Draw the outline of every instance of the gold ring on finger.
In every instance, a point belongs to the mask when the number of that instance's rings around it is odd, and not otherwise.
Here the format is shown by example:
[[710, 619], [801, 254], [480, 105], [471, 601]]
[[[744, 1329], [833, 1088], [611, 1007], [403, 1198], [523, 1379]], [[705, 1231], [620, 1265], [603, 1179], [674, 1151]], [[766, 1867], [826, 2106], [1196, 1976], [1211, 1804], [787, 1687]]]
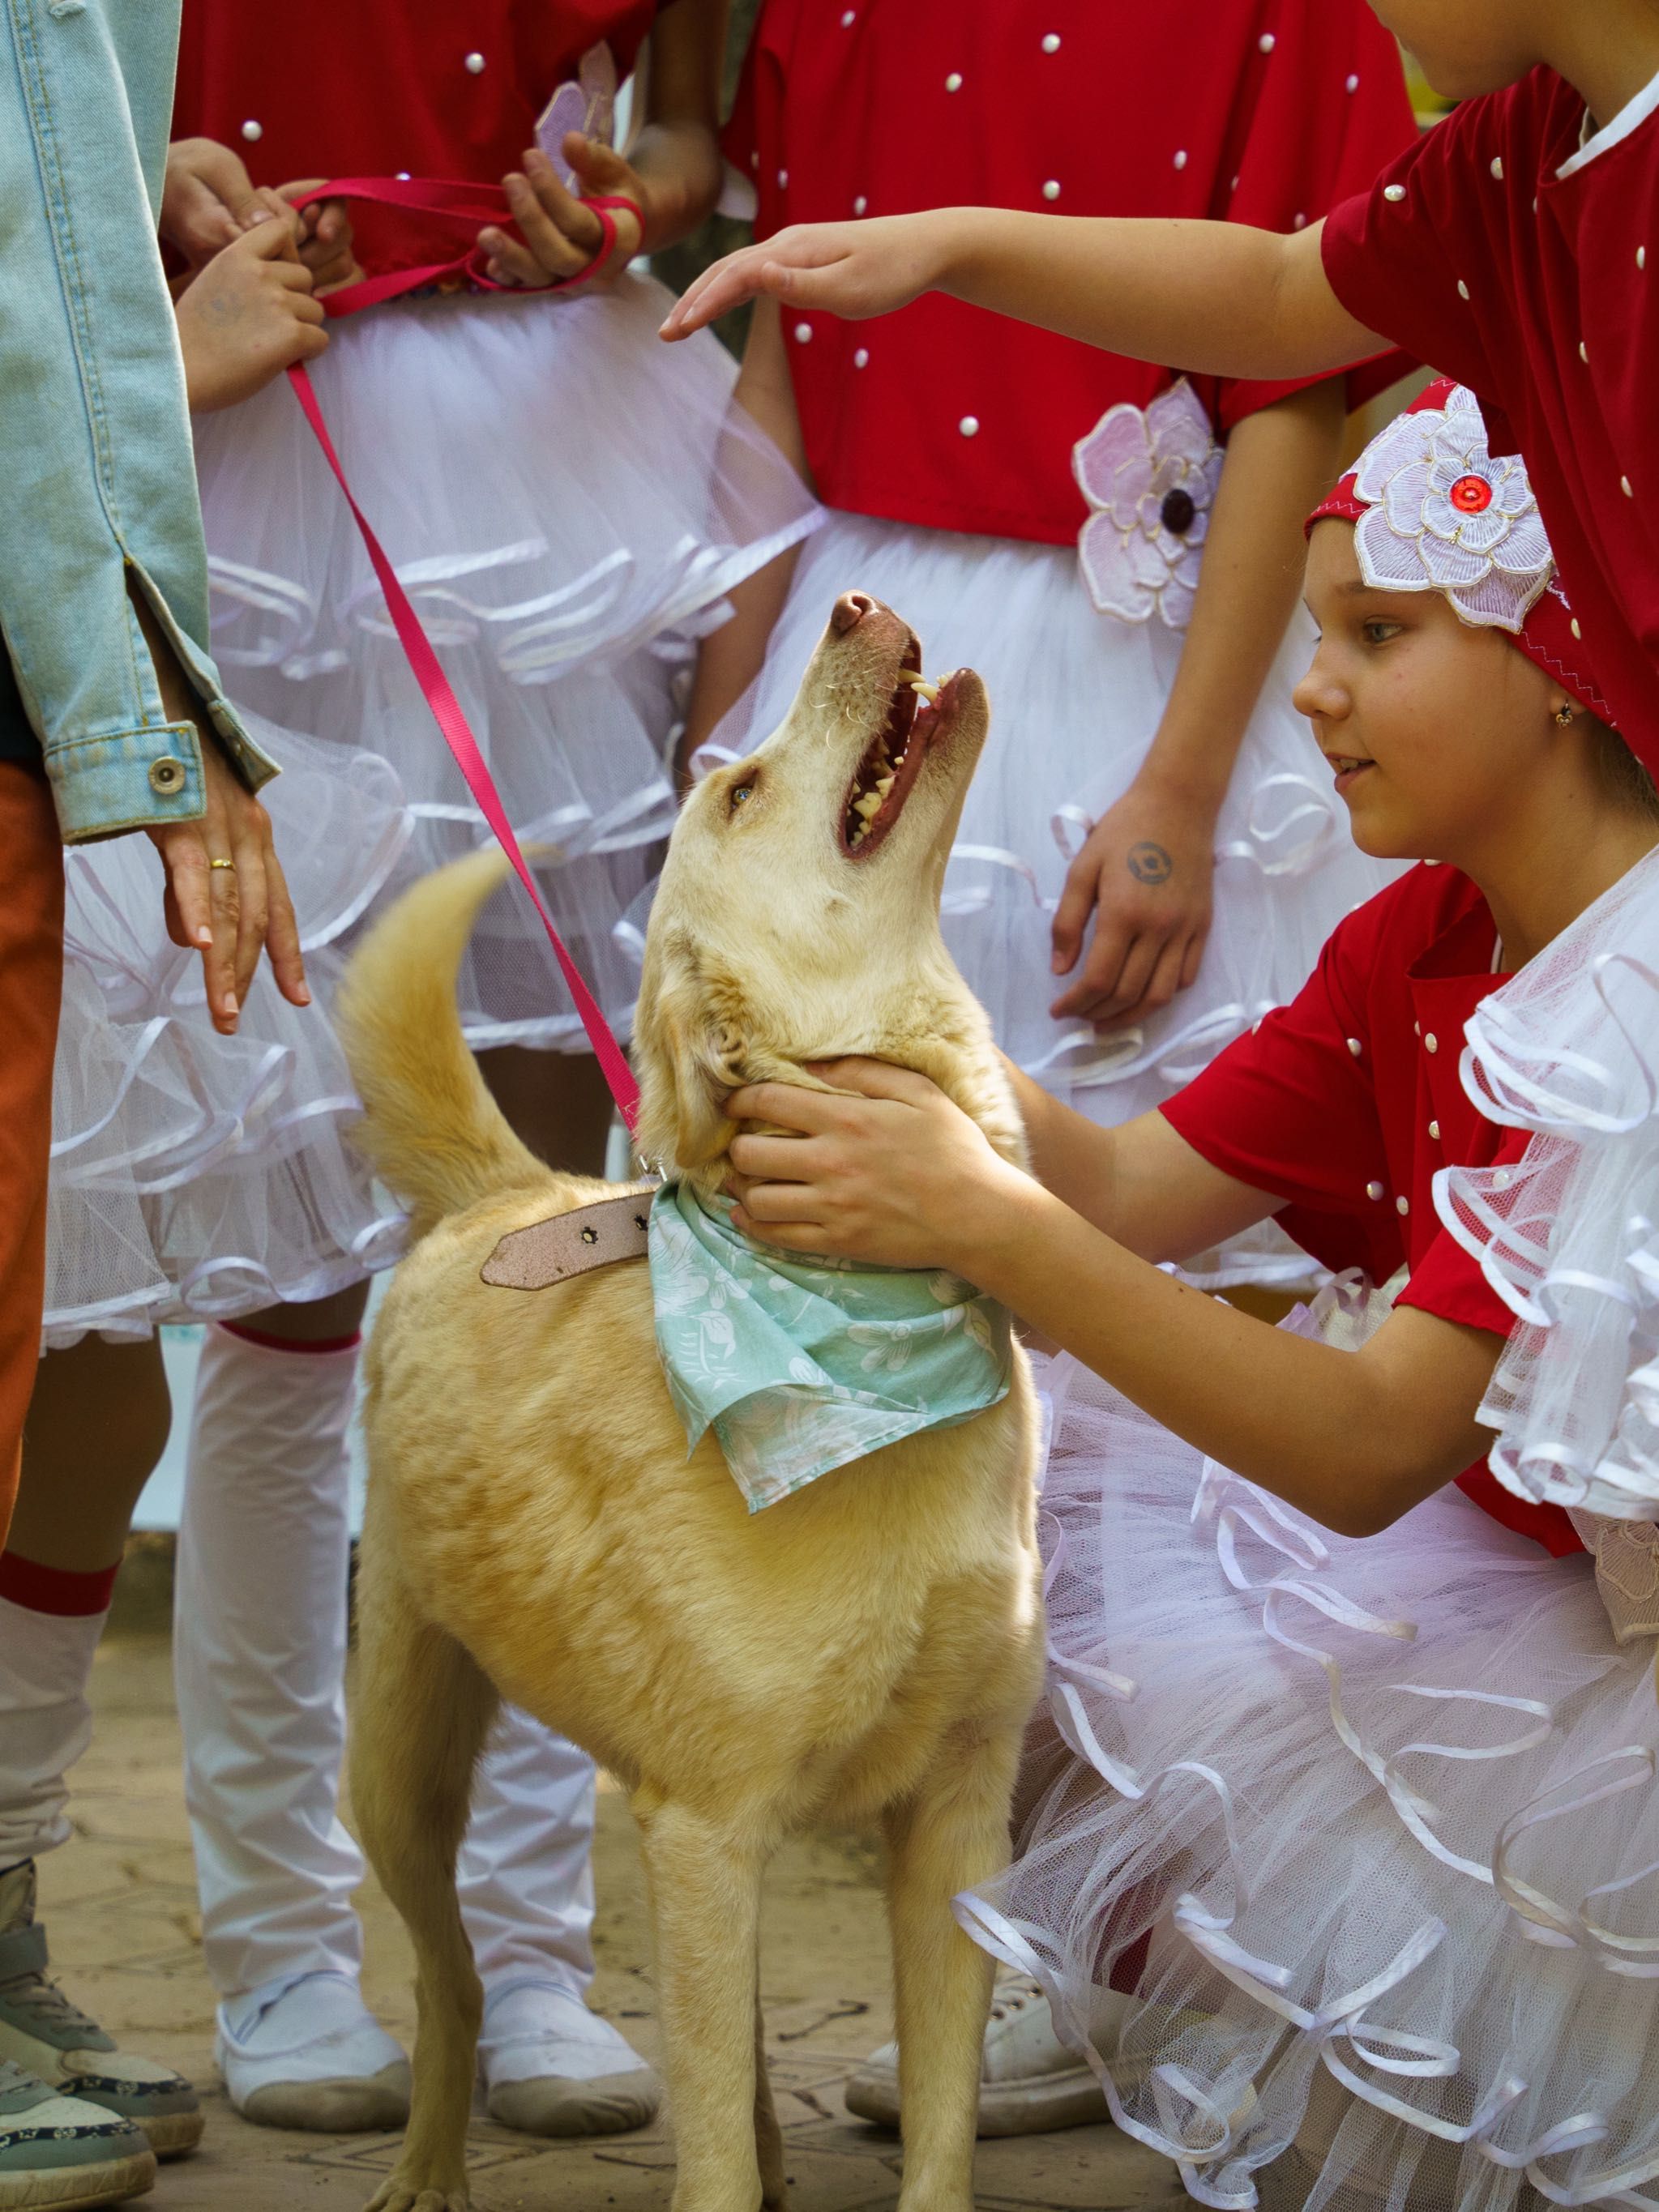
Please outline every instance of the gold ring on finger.
[[210, 871], [227, 870], [235, 872], [236, 865], [234, 860], [227, 858], [217, 858], [210, 860], [209, 864]]

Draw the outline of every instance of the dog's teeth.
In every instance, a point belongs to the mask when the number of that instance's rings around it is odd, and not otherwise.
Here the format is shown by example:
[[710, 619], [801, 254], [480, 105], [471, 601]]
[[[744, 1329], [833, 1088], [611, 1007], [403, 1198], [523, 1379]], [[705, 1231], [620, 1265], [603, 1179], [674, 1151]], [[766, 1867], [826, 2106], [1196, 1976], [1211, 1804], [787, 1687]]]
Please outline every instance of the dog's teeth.
[[915, 684], [922, 681], [922, 678], [921, 670], [902, 669], [900, 672], [900, 682]]
[[876, 789], [881, 799], [884, 799], [892, 788], [896, 779], [896, 771], [890, 771], [878, 780]]
[[941, 686], [937, 684], [917, 680], [912, 682], [910, 688], [916, 696], [931, 705], [936, 704]]
[[864, 817], [866, 823], [880, 810], [884, 795], [878, 790], [864, 794], [854, 803], [854, 811]]

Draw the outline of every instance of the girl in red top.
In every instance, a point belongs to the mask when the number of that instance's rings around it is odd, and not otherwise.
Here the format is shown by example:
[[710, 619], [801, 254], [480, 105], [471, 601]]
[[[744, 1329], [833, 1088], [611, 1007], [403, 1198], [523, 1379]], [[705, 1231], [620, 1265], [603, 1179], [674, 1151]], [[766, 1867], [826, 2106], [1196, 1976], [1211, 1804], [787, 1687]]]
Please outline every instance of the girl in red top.
[[[1331, 924], [1386, 878], [1351, 846], [1339, 808], [1310, 773], [1289, 693], [1309, 645], [1297, 599], [1302, 515], [1333, 471], [1347, 405], [1397, 373], [1395, 362], [1351, 380], [1184, 379], [933, 298], [867, 331], [812, 313], [758, 312], [739, 390], [830, 507], [827, 528], [749, 590], [741, 620], [707, 653], [690, 726], [709, 759], [740, 753], [781, 716], [829, 599], [853, 583], [905, 610], [945, 665], [971, 659], [990, 682], [997, 720], [967, 806], [945, 894], [946, 940], [1013, 1059], [1096, 1120], [1119, 1121], [1156, 1104], [1303, 981]], [[793, 223], [898, 213], [945, 198], [1063, 214], [1129, 205], [1146, 216], [1210, 215], [1294, 234], [1406, 147], [1416, 134], [1395, 47], [1357, 0], [1194, 0], [1124, 11], [1023, 0], [766, 0], [727, 147], [756, 187], [762, 237]], [[1306, 1266], [1275, 1230], [1248, 1241], [1210, 1280], [1292, 1277]]]
[[[1308, 985], [1155, 1115], [1103, 1133], [1020, 1080], [1041, 1187], [997, 1159], [975, 1129], [921, 1079], [854, 1060], [833, 1074], [847, 1097], [763, 1085], [733, 1096], [728, 1111], [802, 1134], [736, 1139], [744, 1226], [784, 1247], [962, 1271], [1067, 1347], [1049, 1380], [1062, 1412], [1044, 1497], [1051, 1669], [1033, 1750], [1031, 1814], [1012, 1873], [957, 1907], [968, 1931], [1042, 1984], [1062, 2038], [1097, 2072], [1120, 2124], [1173, 2159], [1198, 2202], [1246, 2209], [1272, 2164], [1298, 2204], [1492, 2212], [1537, 2203], [1644, 2204], [1659, 2168], [1659, 1792], [1652, 1642], [1659, 1634], [1659, 1429], [1654, 1424], [1659, 1035], [1648, 945], [1659, 927], [1659, 745], [1613, 732], [1520, 462], [1492, 454], [1474, 398], [1444, 383], [1380, 438], [1314, 519], [1308, 590], [1322, 639], [1297, 695], [1364, 850], [1424, 861], [1336, 928]], [[1279, 1332], [1196, 1293], [1156, 1267], [1272, 1212], [1343, 1279]]]

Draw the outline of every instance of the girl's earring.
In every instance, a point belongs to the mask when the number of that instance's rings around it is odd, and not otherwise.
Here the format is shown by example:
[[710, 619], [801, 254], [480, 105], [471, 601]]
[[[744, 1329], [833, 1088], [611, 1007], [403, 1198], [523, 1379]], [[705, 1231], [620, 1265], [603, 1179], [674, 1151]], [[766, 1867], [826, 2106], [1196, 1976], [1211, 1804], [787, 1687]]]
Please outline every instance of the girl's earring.
[[1576, 718], [1575, 709], [1569, 704], [1565, 704], [1556, 711], [1554, 717], [1556, 723], [1563, 728], [1571, 727]]

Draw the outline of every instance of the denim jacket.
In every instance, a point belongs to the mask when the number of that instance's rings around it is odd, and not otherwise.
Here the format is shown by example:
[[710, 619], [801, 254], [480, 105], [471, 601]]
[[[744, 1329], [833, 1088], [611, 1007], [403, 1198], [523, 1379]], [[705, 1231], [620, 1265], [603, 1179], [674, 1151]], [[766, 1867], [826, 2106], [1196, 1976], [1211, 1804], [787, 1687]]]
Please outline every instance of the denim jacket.
[[255, 790], [276, 771], [238, 724], [210, 655], [206, 561], [179, 349], [155, 233], [173, 96], [180, 0], [0, 0], [0, 619], [29, 717], [40, 737], [65, 841], [199, 817], [205, 807], [199, 740], [191, 725], [167, 721], [155, 673], [128, 594], [128, 575], [150, 601], [240, 775]]

